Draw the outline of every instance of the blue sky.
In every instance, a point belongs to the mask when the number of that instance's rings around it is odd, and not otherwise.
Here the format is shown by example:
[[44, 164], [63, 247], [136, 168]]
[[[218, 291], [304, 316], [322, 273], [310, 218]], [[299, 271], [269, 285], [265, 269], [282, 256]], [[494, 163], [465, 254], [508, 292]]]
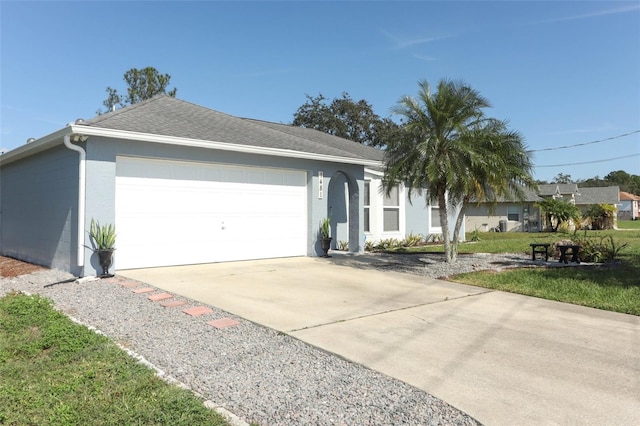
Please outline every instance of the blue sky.
[[[509, 120], [512, 128], [521, 131], [534, 156], [535, 178], [549, 180], [561, 172], [580, 180], [621, 170], [640, 175], [640, 2], [529, 2], [288, 2], [74, 1], [0, 1], [0, 148], [15, 149], [31, 137], [39, 138], [57, 130], [76, 119], [93, 117], [105, 98], [107, 85], [125, 91], [123, 75], [128, 69], [152, 66], [172, 76], [170, 87], [177, 87], [180, 99], [234, 115], [284, 123], [292, 122], [293, 113], [305, 102], [305, 93], [314, 96], [321, 93], [331, 100], [347, 91], [354, 100], [366, 99], [383, 118], [402, 95], [416, 95], [419, 80], [426, 79], [434, 85], [442, 78], [462, 79], [492, 102], [491, 116]], [[607, 141], [564, 149], [554, 148], [598, 141], [630, 133]]]

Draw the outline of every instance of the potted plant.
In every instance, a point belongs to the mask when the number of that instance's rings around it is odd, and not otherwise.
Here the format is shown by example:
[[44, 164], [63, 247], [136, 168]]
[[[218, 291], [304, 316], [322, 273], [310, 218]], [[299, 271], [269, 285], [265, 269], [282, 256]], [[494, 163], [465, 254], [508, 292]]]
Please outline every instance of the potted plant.
[[111, 266], [113, 253], [115, 249], [115, 238], [116, 240], [115, 228], [113, 224], [103, 225], [101, 226], [98, 221], [92, 219], [90, 229], [90, 236], [93, 242], [93, 249], [98, 255], [99, 263], [102, 268], [102, 274], [99, 278], [106, 278], [114, 275], [109, 274], [109, 267]]
[[322, 257], [329, 257], [328, 252], [330, 248], [331, 243], [332, 239], [330, 236], [330, 218], [326, 218], [321, 221], [320, 229], [321, 243], [321, 247], [324, 253]]

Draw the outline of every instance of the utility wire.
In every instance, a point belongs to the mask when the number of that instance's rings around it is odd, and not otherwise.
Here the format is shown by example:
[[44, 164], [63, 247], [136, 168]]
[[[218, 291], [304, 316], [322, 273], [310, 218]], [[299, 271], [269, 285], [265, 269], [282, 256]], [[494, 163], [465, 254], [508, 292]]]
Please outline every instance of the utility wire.
[[592, 161], [573, 163], [562, 164], [550, 165], [538, 165], [534, 166], [537, 168], [554, 167], [559, 167], [579, 165], [598, 163], [612, 161], [621, 159], [625, 159], [627, 158], [640, 156], [640, 153], [636, 154], [634, 154], [617, 157], [614, 158], [604, 159]]
[[589, 145], [599, 143], [624, 137], [638, 133], [640, 133], [640, 130], [636, 130], [631, 132], [611, 137], [604, 139], [583, 143], [576, 144], [557, 147], [548, 148], [533, 150], [529, 150], [526, 152], [533, 152], [550, 151], [570, 148]]

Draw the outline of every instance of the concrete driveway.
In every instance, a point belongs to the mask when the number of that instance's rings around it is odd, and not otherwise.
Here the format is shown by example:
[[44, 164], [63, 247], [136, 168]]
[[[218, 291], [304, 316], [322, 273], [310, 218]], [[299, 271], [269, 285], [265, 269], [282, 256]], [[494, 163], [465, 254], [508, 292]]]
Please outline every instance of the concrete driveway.
[[487, 425], [540, 424], [640, 425], [640, 318], [442, 281], [408, 274], [340, 266], [335, 260], [318, 258], [289, 258], [283, 259], [120, 271], [119, 274], [216, 307], [252, 321], [287, 333], [309, 343], [411, 384], [450, 403]]

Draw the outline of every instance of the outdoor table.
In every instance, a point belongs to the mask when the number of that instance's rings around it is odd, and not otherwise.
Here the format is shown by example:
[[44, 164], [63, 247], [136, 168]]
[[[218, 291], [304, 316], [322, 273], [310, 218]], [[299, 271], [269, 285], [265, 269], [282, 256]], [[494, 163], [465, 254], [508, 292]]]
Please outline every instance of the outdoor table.
[[[559, 262], [567, 264], [569, 262], [567, 258], [568, 254], [571, 254], [571, 262], [575, 262], [579, 264], [580, 262], [579, 255], [578, 257], [580, 246], [578, 245], [557, 245], [560, 252], [560, 257]], [[570, 249], [570, 253], [566, 252]]]
[[549, 243], [532, 243], [530, 245], [532, 249], [532, 261], [536, 261], [536, 255], [537, 253], [546, 255], [545, 256], [545, 261], [548, 261], [548, 249], [550, 245]]

